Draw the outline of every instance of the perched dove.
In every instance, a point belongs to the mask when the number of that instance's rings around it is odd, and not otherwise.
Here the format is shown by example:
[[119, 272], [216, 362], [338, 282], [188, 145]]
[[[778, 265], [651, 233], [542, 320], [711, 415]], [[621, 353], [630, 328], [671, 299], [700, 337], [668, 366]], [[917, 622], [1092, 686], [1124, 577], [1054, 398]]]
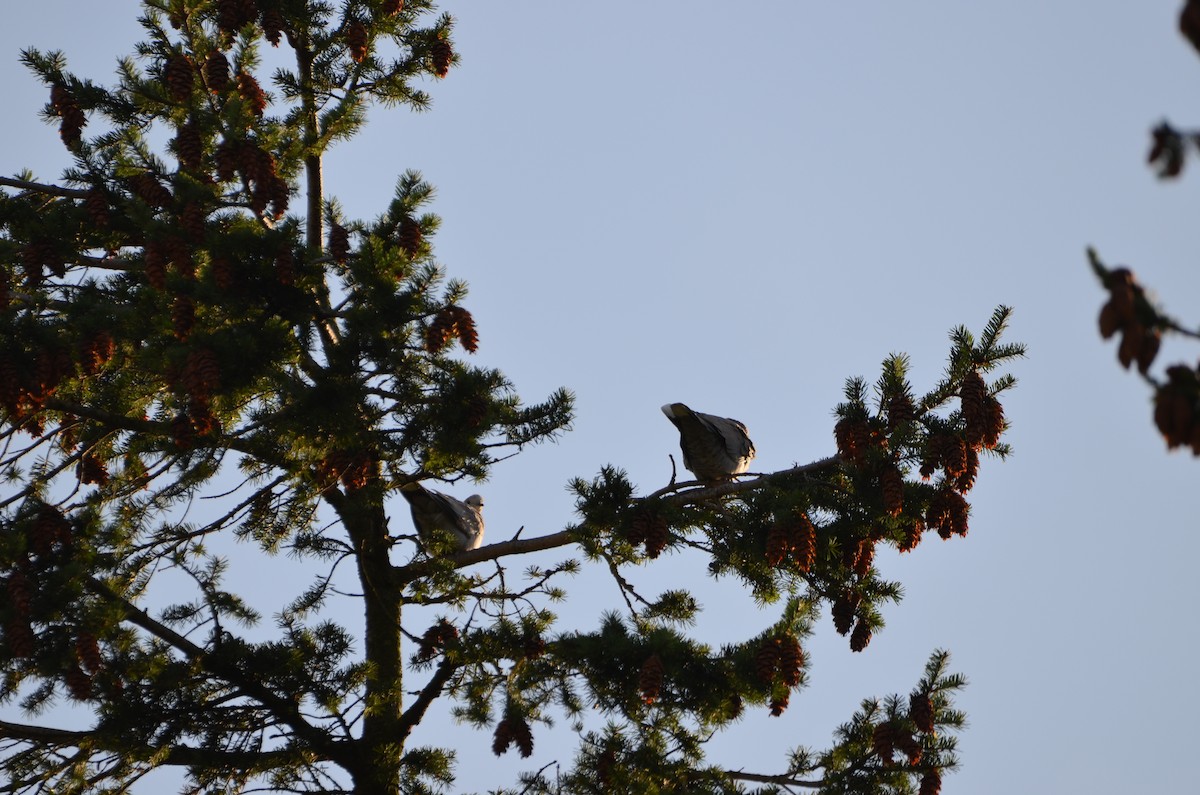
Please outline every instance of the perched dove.
[[485, 528], [482, 514], [483, 498], [479, 495], [470, 495], [464, 502], [439, 492], [427, 489], [415, 482], [401, 486], [401, 492], [410, 504], [412, 517], [415, 527], [422, 536], [434, 535], [436, 530], [443, 530], [454, 538], [460, 551], [477, 549], [482, 543]]
[[679, 431], [684, 466], [694, 474], [698, 480], [708, 483], [727, 481], [735, 475], [745, 472], [755, 455], [755, 449], [744, 424], [739, 421], [693, 411], [682, 403], [672, 403], [662, 406], [662, 411]]

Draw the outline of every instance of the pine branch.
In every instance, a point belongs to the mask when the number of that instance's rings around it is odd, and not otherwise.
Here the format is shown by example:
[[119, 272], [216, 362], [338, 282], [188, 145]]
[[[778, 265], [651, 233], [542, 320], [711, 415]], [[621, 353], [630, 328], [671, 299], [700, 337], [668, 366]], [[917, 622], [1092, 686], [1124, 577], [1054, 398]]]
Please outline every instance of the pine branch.
[[235, 666], [216, 659], [212, 654], [168, 627], [150, 617], [147, 611], [140, 609], [95, 578], [88, 578], [85, 584], [87, 590], [111, 604], [122, 609], [125, 619], [163, 641], [201, 665], [203, 669], [228, 681], [259, 702], [283, 723], [289, 727], [317, 753], [344, 766], [353, 758], [353, 751], [344, 744], [336, 742], [323, 730], [307, 722], [302, 715], [297, 704], [275, 694], [251, 675], [247, 675]]
[[458, 665], [445, 656], [433, 676], [420, 691], [415, 702], [402, 713], [399, 724], [400, 732], [399, 742], [403, 743], [423, 718], [428, 708], [441, 693], [444, 687], [458, 669]]
[[815, 781], [808, 781], [793, 778], [785, 774], [781, 775], [768, 775], [749, 773], [741, 771], [724, 771], [725, 775], [733, 779], [758, 783], [800, 787], [812, 789], [820, 789], [829, 783], [823, 780]]
[[0, 185], [19, 188], [42, 194], [71, 198], [86, 198], [89, 192], [79, 189], [73, 189], [13, 178], [0, 176]]

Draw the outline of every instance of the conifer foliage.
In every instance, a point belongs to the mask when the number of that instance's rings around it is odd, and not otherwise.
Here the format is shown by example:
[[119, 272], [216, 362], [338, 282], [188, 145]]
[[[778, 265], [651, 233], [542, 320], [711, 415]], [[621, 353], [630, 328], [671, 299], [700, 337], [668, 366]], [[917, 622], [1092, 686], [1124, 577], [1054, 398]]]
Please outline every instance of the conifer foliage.
[[[470, 311], [465, 287], [433, 260], [432, 188], [415, 172], [400, 176], [393, 201], [374, 222], [347, 218], [322, 186], [323, 154], [362, 126], [372, 102], [423, 108], [455, 63], [453, 20], [425, 0], [147, 0], [143, 41], [110, 88], [69, 73], [62, 53], [27, 50], [22, 59], [48, 87], [46, 112], [75, 163], [54, 185], [28, 174], [0, 178], [0, 471], [0, 707], [1, 792], [118, 792], [159, 766], [184, 769], [190, 791], [451, 792], [461, 760], [511, 752], [531, 759], [531, 772], [505, 792], [784, 792], [798, 786], [830, 793], [939, 792], [943, 773], [956, 765], [954, 693], [964, 682], [937, 651], [911, 694], [867, 700], [821, 752], [798, 747], [777, 771], [750, 772], [706, 757], [706, 741], [753, 709], [780, 716], [807, 682], [806, 642], [826, 605], [834, 627], [859, 652], [883, 626], [883, 608], [901, 594], [873, 565], [880, 544], [909, 552], [931, 531], [945, 540], [966, 535], [981, 455], [1007, 455], [1000, 395], [1015, 381], [996, 371], [1023, 350], [999, 341], [1010, 311], [999, 308], [979, 337], [955, 329], [945, 378], [919, 398], [908, 381], [906, 357], [890, 356], [873, 391], [862, 378], [849, 380], [831, 440], [838, 452], [814, 463], [719, 484], [674, 481], [643, 495], [616, 466], [572, 482], [579, 517], [560, 532], [526, 539], [490, 535], [486, 546], [466, 552], [412, 532], [399, 490], [415, 480], [479, 480], [512, 451], [560, 436], [572, 419], [572, 395], [564, 389], [526, 405], [502, 373], [469, 363], [488, 338]], [[643, 593], [647, 567], [669, 552], [698, 563], [698, 576], [735, 577], [758, 602], [779, 610], [767, 629], [717, 649], [687, 634], [699, 604], [690, 592]], [[608, 568], [622, 598], [595, 628], [558, 628], [549, 607], [584, 561]], [[262, 605], [230, 588], [227, 550], [239, 558], [287, 551], [298, 570]], [[578, 754], [547, 777], [537, 746], [552, 719], [567, 717], [578, 733]], [[421, 729], [433, 705], [447, 704], [466, 725], [453, 740]], [[553, 567], [509, 567], [523, 555], [559, 547], [579, 554]], [[267, 50], [290, 65], [267, 73], [259, 61]], [[69, 703], [70, 726], [44, 707]]]

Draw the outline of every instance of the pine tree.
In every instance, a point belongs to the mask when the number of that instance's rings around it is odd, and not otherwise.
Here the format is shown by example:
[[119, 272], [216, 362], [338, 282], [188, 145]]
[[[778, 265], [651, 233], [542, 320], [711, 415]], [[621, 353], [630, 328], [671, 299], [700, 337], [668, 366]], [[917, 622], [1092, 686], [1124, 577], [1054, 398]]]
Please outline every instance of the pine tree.
[[[0, 503], [0, 703], [21, 707], [23, 721], [0, 721], [0, 765], [11, 792], [118, 792], [159, 766], [185, 769], [191, 791], [452, 792], [459, 755], [490, 750], [473, 730], [450, 743], [419, 730], [432, 705], [448, 703], [464, 722], [491, 730], [490, 751], [532, 757], [550, 719], [579, 720], [578, 755], [554, 781], [532, 772], [505, 793], [785, 792], [795, 785], [830, 793], [939, 792], [942, 774], [956, 765], [954, 732], [965, 720], [952, 701], [964, 681], [937, 651], [910, 695], [866, 700], [823, 751], [798, 748], [775, 774], [727, 770], [705, 758], [705, 741], [752, 708], [780, 715], [807, 681], [806, 641], [827, 604], [836, 630], [862, 652], [901, 593], [872, 563], [879, 544], [912, 551], [930, 530], [945, 539], [967, 535], [970, 492], [983, 454], [1007, 455], [1000, 396], [1015, 380], [994, 372], [1023, 351], [1000, 341], [1010, 310], [1000, 307], [978, 337], [956, 328], [945, 377], [917, 398], [902, 355], [888, 357], [873, 391], [861, 377], [849, 380], [833, 433], [837, 454], [802, 466], [715, 484], [676, 480], [643, 495], [615, 465], [571, 482], [579, 515], [560, 532], [459, 551], [438, 532], [413, 533], [401, 494], [429, 481], [482, 480], [503, 455], [560, 436], [572, 419], [572, 395], [564, 389], [525, 405], [501, 372], [469, 364], [484, 340], [466, 304], [466, 288], [432, 260], [431, 187], [415, 172], [400, 176], [393, 201], [374, 222], [347, 218], [322, 186], [322, 158], [333, 144], [353, 137], [374, 102], [427, 107], [425, 90], [454, 66], [453, 20], [425, 0], [147, 0], [142, 22], [147, 36], [112, 88], [70, 74], [62, 54], [26, 50], [22, 59], [50, 89], [46, 113], [75, 159], [59, 184], [0, 177], [0, 374], [4, 491]], [[779, 617], [767, 630], [717, 649], [687, 634], [698, 604], [690, 592], [640, 593], [637, 574], [666, 551], [702, 554], [713, 577], [733, 577]], [[269, 628], [256, 605], [227, 587], [221, 544], [237, 541], [239, 555], [288, 553], [310, 583], [297, 585]], [[584, 562], [609, 569], [626, 599], [594, 628], [558, 628], [549, 606]], [[527, 552], [569, 548], [580, 558], [519, 574], [511, 564]], [[73, 702], [82, 728], [28, 722], [57, 697]], [[295, 63], [266, 79], [259, 56], [271, 46]], [[345, 602], [357, 602], [361, 623], [346, 623]], [[354, 589], [337, 589], [337, 574], [349, 569]]]
[[[1118, 337], [1117, 358], [1123, 369], [1136, 365], [1139, 374], [1153, 390], [1153, 420], [1169, 449], [1189, 448], [1194, 456], [1200, 456], [1200, 367], [1180, 362], [1165, 366], [1161, 377], [1150, 372], [1158, 356], [1164, 335], [1200, 340], [1200, 331], [1179, 321], [1153, 302], [1130, 268], [1123, 266], [1111, 267], [1105, 264], [1095, 249], [1088, 247], [1087, 254], [1092, 269], [1109, 296], [1099, 315], [1099, 332], [1104, 339]], [[1152, 129], [1147, 161], [1164, 181], [1181, 176], [1190, 149], [1200, 147], [1200, 130], [1182, 131], [1164, 120]], [[1200, 0], [1187, 0], [1179, 15], [1179, 32], [1200, 53]]]

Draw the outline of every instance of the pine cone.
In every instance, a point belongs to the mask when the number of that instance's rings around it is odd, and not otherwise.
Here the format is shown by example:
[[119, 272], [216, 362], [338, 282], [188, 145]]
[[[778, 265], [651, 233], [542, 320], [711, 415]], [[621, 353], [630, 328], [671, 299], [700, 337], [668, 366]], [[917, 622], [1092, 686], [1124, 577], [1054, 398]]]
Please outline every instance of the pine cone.
[[94, 674], [101, 670], [103, 663], [97, 638], [90, 632], [83, 630], [77, 634], [75, 645], [76, 657], [85, 670]]
[[478, 348], [478, 335], [473, 316], [464, 308], [452, 305], [449, 309], [453, 316], [455, 333], [464, 349], [471, 353], [475, 353]]
[[78, 104], [73, 94], [65, 86], [55, 83], [51, 89], [51, 105], [61, 119], [60, 128], [60, 136], [65, 145], [72, 149], [81, 142], [81, 130], [87, 123], [86, 116]]
[[239, 93], [248, 106], [255, 115], [261, 117], [265, 111], [268, 101], [265, 93], [252, 75], [240, 71], [237, 75], [237, 88]]
[[397, 245], [411, 258], [418, 254], [423, 237], [421, 229], [417, 221], [406, 215], [399, 222], [397, 233]]
[[887, 424], [889, 431], [893, 431], [898, 427], [916, 420], [917, 414], [911, 396], [904, 392], [899, 392], [889, 396], [887, 400]]
[[524, 718], [518, 718], [514, 720], [512, 731], [512, 736], [522, 758], [528, 758], [532, 755], [533, 749], [533, 740], [531, 730]]
[[970, 490], [973, 486], [977, 477], [979, 465], [979, 457], [974, 447], [967, 446], [967, 452], [966, 469], [954, 479], [954, 488], [959, 492], [964, 494]]
[[281, 40], [281, 35], [285, 29], [285, 21], [281, 13], [275, 8], [269, 8], [262, 11], [261, 24], [264, 32], [264, 36], [273, 46], [278, 47]]
[[233, 289], [235, 282], [235, 276], [233, 264], [226, 256], [218, 255], [211, 260], [211, 269], [214, 281], [217, 287], [222, 291], [227, 292]]
[[919, 741], [909, 731], [898, 730], [896, 735], [895, 746], [907, 758], [909, 766], [915, 766], [919, 764], [923, 754], [923, 750]]
[[794, 636], [788, 634], [781, 642], [779, 661], [779, 668], [780, 678], [783, 684], [790, 688], [797, 686], [800, 681], [804, 658], [803, 652], [799, 642]]
[[414, 657], [414, 662], [422, 663], [432, 660], [438, 650], [446, 649], [460, 636], [456, 627], [445, 619], [441, 619], [424, 633], [420, 642], [417, 653]]
[[206, 225], [206, 213], [202, 204], [192, 201], [186, 204], [180, 216], [180, 225], [191, 241], [197, 243], [204, 240]]
[[988, 396], [987, 386], [980, 374], [975, 370], [971, 370], [963, 379], [960, 389], [961, 412], [967, 428], [966, 433], [969, 440], [981, 439], [986, 419], [985, 410], [985, 400]]
[[186, 413], [180, 413], [173, 418], [170, 425], [170, 430], [173, 443], [179, 448], [188, 449], [192, 448], [195, 444], [197, 440], [197, 435], [191, 419]]
[[430, 353], [439, 353], [448, 343], [453, 332], [454, 321], [447, 308], [443, 308], [434, 318], [426, 330], [425, 339], [425, 350]]
[[49, 505], [42, 505], [34, 525], [31, 545], [35, 553], [40, 557], [45, 557], [54, 552], [56, 548], [65, 550], [72, 544], [71, 524], [59, 510]]
[[1139, 372], [1146, 375], [1160, 349], [1162, 337], [1162, 330], [1156, 327], [1152, 327], [1144, 334], [1140, 348], [1135, 357]]
[[768, 638], [763, 641], [755, 657], [755, 670], [758, 677], [764, 684], [770, 684], [774, 679], [775, 675], [779, 668], [783, 653], [783, 646], [779, 638]]
[[791, 533], [778, 520], [770, 528], [767, 533], [765, 555], [768, 565], [773, 568], [778, 567], [791, 547]]
[[204, 81], [212, 93], [218, 93], [223, 91], [228, 87], [230, 80], [230, 67], [229, 62], [225, 55], [219, 50], [213, 50], [205, 61], [203, 68]]
[[88, 192], [84, 205], [86, 211], [95, 226], [102, 229], [108, 227], [110, 220], [109, 200], [106, 194], [101, 188], [93, 187]]
[[448, 73], [453, 57], [453, 51], [449, 42], [442, 38], [438, 38], [434, 42], [431, 48], [431, 62], [434, 74], [439, 78], [444, 78]]
[[958, 493], [949, 488], [942, 488], [934, 496], [927, 507], [925, 520], [928, 527], [937, 529], [939, 535], [944, 539], [948, 539], [954, 534], [966, 536], [968, 529], [968, 517], [969, 507], [964, 498]]
[[850, 631], [854, 621], [854, 614], [859, 600], [857, 596], [850, 592], [845, 592], [832, 604], [831, 612], [835, 627], [839, 634], [845, 635]]
[[163, 81], [167, 89], [168, 95], [177, 102], [184, 102], [191, 96], [193, 84], [193, 68], [190, 59], [182, 53], [176, 53], [169, 58], [163, 70]]
[[214, 156], [218, 180], [222, 182], [230, 182], [236, 177], [238, 164], [241, 158], [242, 143], [235, 140], [225, 139], [216, 148]]
[[934, 731], [934, 720], [932, 702], [928, 693], [914, 693], [910, 695], [909, 708], [909, 716], [920, 732], [928, 734]]
[[547, 644], [543, 636], [535, 630], [527, 626], [523, 629], [522, 638], [522, 651], [523, 655], [526, 659], [533, 660], [537, 659], [544, 655], [547, 648]]
[[85, 454], [81, 458], [77, 468], [78, 477], [82, 483], [103, 486], [109, 482], [109, 474], [103, 461], [92, 454]]
[[875, 541], [871, 538], [863, 538], [858, 540], [855, 549], [854, 559], [851, 566], [852, 570], [861, 578], [867, 577], [871, 569], [875, 552]]
[[18, 415], [20, 411], [19, 406], [22, 397], [21, 374], [12, 359], [0, 353], [0, 405], [11, 415]]
[[349, 23], [346, 30], [346, 39], [350, 57], [355, 63], [360, 63], [366, 58], [369, 42], [368, 32], [364, 24], [356, 19]]
[[639, 672], [638, 687], [643, 702], [648, 705], [660, 698], [664, 677], [664, 665], [658, 654], [652, 654], [643, 664]]
[[922, 777], [918, 795], [939, 795], [940, 792], [941, 780], [940, 772], [935, 768], [927, 771]]
[[194, 328], [195, 320], [195, 301], [189, 296], [180, 295], [174, 299], [171, 312], [174, 336], [181, 341], [186, 340]]
[[70, 697], [75, 700], [82, 701], [89, 699], [92, 694], [92, 678], [86, 673], [73, 663], [64, 676], [64, 680], [67, 686]]
[[27, 621], [31, 605], [31, 595], [28, 577], [22, 570], [18, 569], [10, 573], [5, 582], [5, 590], [8, 601], [18, 616]]
[[1124, 333], [1118, 348], [1118, 359], [1123, 368], [1128, 369], [1137, 358], [1145, 341], [1146, 330], [1140, 323], [1135, 322], [1125, 325]]
[[292, 252], [290, 248], [283, 248], [278, 253], [275, 260], [275, 272], [277, 280], [281, 285], [290, 286], [295, 283], [295, 260]]
[[182, 385], [189, 396], [195, 398], [208, 398], [219, 388], [220, 372], [219, 363], [215, 354], [210, 349], [202, 348], [191, 351], [188, 356], [181, 378]]
[[881, 477], [881, 483], [882, 499], [885, 512], [893, 517], [901, 515], [903, 508], [903, 477], [897, 467], [893, 464], [889, 464], [883, 471]]
[[115, 352], [115, 341], [109, 332], [102, 330], [94, 334], [81, 343], [80, 357], [82, 368], [85, 374], [90, 375], [95, 374], [111, 359]]
[[861, 463], [865, 456], [870, 445], [870, 428], [865, 420], [858, 418], [844, 417], [835, 424], [835, 438], [839, 454], [844, 460], [853, 463]]
[[986, 411], [987, 415], [983, 439], [984, 446], [988, 449], [994, 449], [999, 443], [1000, 438], [1006, 426], [1002, 404], [994, 397], [990, 397], [986, 405]]
[[894, 725], [889, 721], [879, 723], [874, 729], [872, 736], [872, 750], [883, 762], [886, 767], [894, 764], [894, 754], [896, 734]]
[[350, 251], [349, 237], [349, 233], [347, 229], [336, 222], [333, 222], [330, 229], [328, 247], [330, 256], [339, 264], [345, 264]]
[[155, 176], [148, 172], [143, 172], [128, 179], [132, 191], [150, 207], [156, 209], [163, 209], [171, 205], [173, 197], [169, 190], [160, 183]]
[[246, 25], [256, 20], [258, 15], [255, 0], [218, 0], [217, 7], [217, 26], [223, 32], [229, 34], [236, 34]]
[[853, 652], [861, 652], [867, 647], [871, 639], [872, 633], [870, 628], [864, 620], [859, 619], [855, 625], [850, 637], [850, 647]]
[[177, 159], [184, 168], [191, 171], [197, 171], [203, 165], [203, 143], [198, 126], [190, 121], [178, 127], [173, 143]]
[[769, 705], [770, 715], [774, 717], [780, 717], [789, 705], [790, 695], [790, 691], [784, 690], [772, 699]]
[[13, 659], [26, 659], [32, 657], [36, 650], [36, 636], [28, 620], [13, 616], [8, 621], [5, 626], [4, 638], [7, 643], [9, 653]]
[[645, 529], [644, 550], [647, 556], [652, 559], [656, 559], [668, 545], [670, 538], [666, 520], [660, 516], [652, 515]]
[[1115, 302], [1111, 299], [1103, 305], [1099, 317], [1099, 329], [1103, 339], [1110, 339], [1122, 326], [1122, 321], [1119, 316]]
[[166, 257], [175, 270], [180, 276], [189, 281], [194, 280], [195, 276], [195, 265], [192, 247], [180, 237], [170, 237], [164, 243]]
[[397, 15], [403, 8], [403, 0], [383, 0], [380, 10], [381, 14], [388, 17]]
[[791, 540], [792, 546], [791, 550], [792, 558], [801, 572], [808, 572], [815, 562], [816, 556], [817, 535], [815, 527], [809, 518], [805, 513], [800, 512], [797, 517], [797, 521], [794, 530], [794, 534]]

